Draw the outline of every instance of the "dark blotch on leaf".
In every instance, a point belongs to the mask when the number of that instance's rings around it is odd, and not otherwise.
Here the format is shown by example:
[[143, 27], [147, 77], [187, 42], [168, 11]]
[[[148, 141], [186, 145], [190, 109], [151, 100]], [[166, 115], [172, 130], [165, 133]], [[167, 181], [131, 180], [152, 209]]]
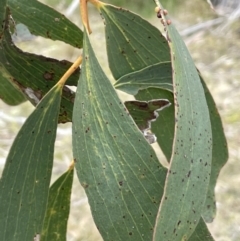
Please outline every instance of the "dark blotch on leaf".
[[54, 73], [52, 72], [45, 71], [43, 75], [44, 79], [46, 79], [48, 81], [52, 81], [54, 78]]

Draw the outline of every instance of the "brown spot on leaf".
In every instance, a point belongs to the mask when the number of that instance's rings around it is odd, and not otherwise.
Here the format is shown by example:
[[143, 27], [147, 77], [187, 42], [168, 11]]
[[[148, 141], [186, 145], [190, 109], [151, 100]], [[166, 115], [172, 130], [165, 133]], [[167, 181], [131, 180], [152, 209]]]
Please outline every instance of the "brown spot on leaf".
[[54, 78], [54, 73], [52, 72], [45, 71], [43, 75], [44, 79], [46, 79], [48, 81], [52, 81]]

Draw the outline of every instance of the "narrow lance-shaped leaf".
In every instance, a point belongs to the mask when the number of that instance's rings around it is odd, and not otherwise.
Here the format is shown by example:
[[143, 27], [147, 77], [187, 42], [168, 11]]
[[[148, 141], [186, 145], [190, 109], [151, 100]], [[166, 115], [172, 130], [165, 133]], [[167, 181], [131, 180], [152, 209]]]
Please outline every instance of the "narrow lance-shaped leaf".
[[[131, 19], [125, 24], [118, 24], [117, 17], [110, 21], [109, 18], [105, 18], [106, 27], [107, 51], [111, 70], [114, 76], [123, 76], [115, 84], [128, 93], [132, 92], [133, 93], [145, 87], [150, 87], [151, 86], [164, 88], [162, 84], [164, 78], [160, 83], [156, 80], [152, 81], [152, 76], [159, 75], [160, 79], [162, 75], [161, 66], [161, 60], [163, 63], [162, 54], [162, 48], [169, 52], [169, 48], [166, 41], [163, 42], [165, 46], [164, 48], [158, 46], [160, 45], [152, 46], [155, 48], [145, 48], [143, 47], [138, 49], [138, 55], [136, 55], [131, 64], [132, 68], [128, 74], [126, 74], [125, 70], [119, 67], [123, 63], [119, 61], [119, 51], [112, 51], [112, 46], [114, 45], [116, 49], [120, 47], [119, 43], [111, 36], [118, 35], [122, 35], [123, 39], [132, 39], [132, 33], [129, 29], [129, 26], [139, 30], [138, 32], [141, 33], [153, 28], [151, 24], [146, 21], [142, 28], [135, 23], [132, 19], [135, 19], [135, 14], [126, 10], [122, 12], [128, 16], [124, 19]], [[170, 160], [172, 149], [174, 130], [174, 105], [171, 105], [170, 107], [159, 113], [159, 117], [156, 121], [152, 123], [152, 131], [157, 135], [157, 140], [168, 160]], [[137, 99], [149, 101], [153, 99], [164, 98], [168, 99], [172, 103], [174, 103], [172, 93], [162, 89], [156, 88], [147, 88], [149, 89], [140, 91], [136, 97]], [[145, 64], [144, 56], [151, 56], [153, 53], [158, 59], [159, 64], [157, 64], [155, 58], [150, 58], [147, 60], [152, 61], [148, 68]], [[139, 37], [137, 40], [141, 46], [147, 46], [151, 45], [151, 41], [147, 41], [143, 38]], [[168, 82], [169, 91], [172, 84], [172, 73], [168, 71], [169, 76], [166, 75], [165, 81]], [[212, 134], [218, 139], [218, 133], [225, 138], [223, 132], [222, 126]], [[133, 73], [133, 69], [138, 68], [138, 61], [142, 60], [142, 65], [147, 67]], [[156, 39], [160, 40], [159, 35], [159, 31], [151, 31], [152, 39]], [[108, 8], [109, 12], [113, 8], [114, 10], [112, 14], [114, 14], [118, 8], [116, 8], [106, 5], [105, 8]], [[127, 60], [130, 54], [133, 59], [132, 50], [124, 53]], [[124, 41], [121, 46], [123, 48], [127, 48], [129, 45], [128, 41]], [[221, 162], [225, 163], [227, 158], [219, 160], [213, 157], [213, 161]], [[148, 72], [152, 64], [154, 70], [159, 71], [155, 73]], [[210, 106], [215, 105], [214, 102], [209, 101], [208, 97], [206, 94], [208, 105]], [[148, 86], [144, 78], [144, 77], [151, 81]], [[214, 112], [210, 111], [212, 123]], [[124, 80], [129, 81], [125, 86], [124, 84]], [[157, 65], [159, 65], [159, 69], [154, 68]], [[212, 185], [212, 190], [208, 189], [212, 194], [213, 186]], [[144, 73], [143, 77], [141, 77], [140, 73]], [[225, 147], [223, 151], [225, 153], [227, 152]], [[167, 68], [171, 68], [169, 60], [169, 65]], [[218, 116], [220, 123], [221, 123], [220, 117]]]
[[[7, 27], [6, 28], [1, 42], [0, 57], [0, 69], [3, 75], [7, 77], [7, 80], [18, 87], [26, 97], [30, 100], [32, 104], [36, 105], [41, 99], [54, 85], [67, 70], [71, 65], [71, 63], [67, 61], [59, 61], [54, 59], [36, 55], [34, 54], [25, 53], [16, 47], [13, 43]], [[63, 122], [71, 121], [72, 115], [73, 102], [76, 95], [68, 88], [64, 86], [63, 92], [61, 108], [60, 113], [59, 122]], [[76, 85], [77, 81], [79, 77], [79, 69], [77, 69], [75, 73], [69, 78], [68, 85]]]
[[216, 215], [215, 190], [217, 179], [222, 168], [226, 163], [228, 159], [228, 152], [227, 143], [223, 128], [222, 121], [213, 98], [202, 78], [202, 83], [205, 93], [206, 98], [208, 105], [210, 115], [212, 130], [213, 145], [212, 150], [212, 163], [211, 176], [208, 191], [207, 197], [202, 214], [203, 217], [206, 222], [212, 222]]
[[44, 220], [43, 228], [41, 234], [41, 241], [65, 241], [66, 239], [67, 223], [69, 215], [70, 207], [70, 199], [72, 187], [74, 170], [73, 169], [73, 165], [53, 183], [49, 191], [49, 195], [47, 209]]
[[168, 173], [163, 197], [161, 202], [154, 232], [154, 241], [167, 240], [188, 240], [198, 223], [203, 209], [207, 193], [211, 171], [212, 147], [212, 132], [208, 108], [205, 97], [204, 92], [198, 73], [191, 57], [182, 39], [172, 24], [166, 27], [168, 32], [169, 44], [172, 58], [173, 78], [175, 109], [175, 133], [173, 145], [173, 150]]
[[158, 208], [162, 194], [166, 175], [166, 171], [159, 162], [154, 152], [130, 117], [126, 109], [119, 99], [115, 91], [98, 63], [86, 34], [84, 38], [84, 47], [82, 71], [77, 90], [73, 115], [73, 152], [76, 164], [77, 173], [80, 181], [86, 192], [95, 222], [104, 240], [122, 240], [138, 240], [148, 241], [152, 240], [152, 234]]
[[169, 62], [165, 63], [160, 63], [152, 65], [149, 66], [138, 71], [132, 72], [123, 76], [119, 79], [118, 79], [114, 85], [116, 89], [118, 89], [132, 95], [136, 95], [137, 94], [139, 90], [145, 89], [151, 87], [155, 87], [165, 89], [171, 91], [173, 90], [172, 83], [172, 69], [171, 64], [172, 63]]
[[[174, 106], [173, 104], [167, 108], [163, 111], [159, 112], [159, 116], [156, 121], [152, 122], [151, 127], [152, 132], [156, 134], [158, 143], [159, 143], [168, 161], [170, 161], [171, 156], [172, 152], [172, 146], [174, 135]], [[150, 88], [144, 91], [140, 91], [136, 98], [142, 100], [151, 100], [157, 98], [164, 98], [169, 99], [170, 103], [174, 103], [173, 98], [173, 94], [166, 90], [158, 88]], [[206, 225], [201, 218], [196, 228], [188, 241], [212, 241], [213, 239]], [[211, 175], [210, 183], [208, 193], [208, 195], [215, 189], [211, 185], [213, 173]], [[218, 132], [213, 132], [214, 136]], [[213, 162], [218, 161], [213, 158]], [[212, 115], [210, 115], [211, 119], [212, 124]], [[205, 207], [207, 206], [205, 202]], [[214, 169], [211, 170], [214, 172]], [[211, 114], [211, 109], [210, 112]], [[214, 155], [214, 150], [213, 153]]]
[[[109, 66], [113, 75], [116, 80], [126, 74], [137, 71], [154, 64], [161, 63], [164, 65], [170, 60], [169, 48], [166, 40], [159, 31], [158, 29], [139, 16], [125, 9], [106, 4], [102, 4], [99, 9], [104, 19], [106, 26], [105, 31], [107, 46], [107, 51], [109, 62]], [[157, 55], [156, 52], [156, 48], [158, 48]]]
[[57, 84], [42, 100], [24, 124], [15, 139], [7, 158], [6, 162], [0, 182], [0, 226], [1, 240], [6, 241], [17, 241], [21, 240], [32, 241], [34, 237], [38, 238], [41, 231], [46, 208], [53, 160], [54, 145], [56, 134], [62, 87]]
[[[216, 214], [216, 209], [214, 189], [215, 189], [217, 179], [221, 169], [228, 160], [228, 153], [227, 144], [223, 129], [222, 122], [212, 96], [211, 95], [204, 81], [200, 75], [201, 82], [203, 86], [206, 99], [208, 106], [210, 118], [212, 129], [213, 148], [212, 149], [212, 163], [210, 183], [209, 185], [207, 197], [204, 208], [205, 209], [202, 214], [206, 222], [212, 222]], [[151, 130], [156, 134], [158, 143], [169, 162], [172, 151], [172, 146], [174, 134], [174, 106], [172, 105], [166, 110], [162, 114], [162, 112], [159, 113], [160, 117], [156, 121], [152, 123], [152, 127]], [[140, 92], [136, 96], [137, 99], [142, 100], [149, 101], [153, 99], [160, 98], [164, 98], [168, 99], [173, 104], [173, 93], [157, 88], [151, 88]], [[154, 86], [158, 88], [158, 85]]]
[[58, 12], [52, 8], [36, 0], [23, 0], [19, 1], [13, 0], [8, 0], [8, 5], [11, 11], [14, 20], [18, 23], [22, 23], [27, 26], [32, 34], [37, 35], [54, 40], [59, 40], [69, 44], [75, 47], [80, 48], [82, 47], [82, 39], [83, 35], [82, 32], [74, 23], [69, 20], [62, 14]]

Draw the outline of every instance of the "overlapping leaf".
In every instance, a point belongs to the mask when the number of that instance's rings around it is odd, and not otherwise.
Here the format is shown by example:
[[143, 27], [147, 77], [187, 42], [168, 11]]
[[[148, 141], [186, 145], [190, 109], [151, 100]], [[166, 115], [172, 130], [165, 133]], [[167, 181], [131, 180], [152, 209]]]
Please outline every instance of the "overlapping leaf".
[[[132, 62], [122, 63], [119, 58], [119, 51], [112, 51], [111, 48], [115, 49], [127, 48], [129, 44], [135, 41], [135, 35], [131, 33], [136, 31], [139, 33], [145, 32], [147, 28], [151, 30], [155, 27], [145, 21], [143, 27], [131, 20], [140, 17], [128, 11], [106, 5], [101, 11], [106, 14], [111, 11], [110, 17], [105, 18], [108, 56], [111, 70], [114, 76], [120, 76], [115, 85], [118, 88], [131, 94], [135, 94], [138, 90], [149, 87], [156, 87], [171, 90], [172, 80], [172, 72], [168, 71], [162, 71], [161, 66], [166, 66], [165, 69], [171, 69], [171, 60], [164, 62], [162, 58], [162, 50], [170, 51], [166, 41], [163, 42], [165, 47], [152, 46], [149, 42], [139, 36], [137, 39], [139, 45], [146, 46], [138, 49], [138, 55], [132, 55], [133, 50], [125, 52], [125, 60], [132, 59]], [[228, 157], [227, 152], [226, 139], [223, 130], [220, 117], [216, 109], [215, 104], [209, 92], [205, 86], [203, 79], [201, 79], [205, 92], [210, 114], [211, 122], [214, 127], [212, 130], [213, 138], [213, 165], [208, 194], [208, 200], [205, 206], [207, 210], [204, 214], [205, 221], [211, 221], [214, 217], [216, 210], [214, 202], [214, 188], [216, 180], [221, 168], [226, 162]], [[170, 159], [174, 133], [174, 104], [164, 111], [159, 113], [159, 118], [152, 125], [152, 131], [156, 134], [158, 142], [168, 160]], [[140, 100], [148, 100], [162, 98], [168, 98], [172, 104], [173, 104], [173, 96], [170, 92], [159, 89], [152, 88], [140, 91], [135, 97]], [[151, 32], [151, 38], [160, 40], [159, 36], [160, 32], [155, 30]], [[150, 56], [154, 53], [155, 57], [147, 60], [152, 62], [148, 65], [145, 65], [145, 60], [144, 56]], [[122, 18], [118, 16], [120, 12], [125, 15], [124, 25], [118, 23]], [[120, 39], [124, 39], [127, 41], [122, 41], [122, 46], [112, 37], [116, 35]], [[126, 69], [129, 64], [132, 69], [128, 68], [130, 72], [126, 73], [124, 69], [118, 67], [123, 65]], [[133, 72], [139, 65], [144, 66], [143, 69]], [[147, 71], [152, 68], [153, 72]], [[159, 81], [156, 80], [159, 75]], [[149, 80], [149, 86], [146, 85]], [[141, 65], [138, 61], [142, 61]], [[220, 144], [221, 148], [217, 148]], [[139, 74], [142, 73], [143, 77]]]
[[[6, 76], [8, 81], [17, 86], [28, 99], [35, 105], [39, 102], [44, 95], [49, 91], [65, 72], [71, 65], [71, 63], [67, 61], [59, 61], [54, 59], [27, 53], [23, 52], [14, 45], [11, 39], [11, 37], [8, 31], [8, 26], [7, 26], [2, 37], [0, 53], [0, 68], [2, 73]], [[64, 122], [71, 121], [72, 115], [73, 102], [76, 95], [68, 88], [64, 86], [60, 114], [59, 122]], [[76, 85], [77, 81], [79, 77], [79, 69], [69, 78], [68, 85]]]
[[42, 36], [54, 40], [59, 40], [69, 44], [75, 47], [80, 48], [82, 47], [82, 39], [83, 35], [81, 30], [72, 22], [63, 15], [50, 7], [36, 0], [8, 0], [7, 3], [12, 15], [13, 19], [18, 23], [22, 23], [27, 26], [32, 34]]
[[101, 69], [92, 49], [87, 35], [85, 35], [82, 71], [78, 86], [74, 107], [73, 118], [73, 151], [76, 164], [75, 164], [80, 181], [87, 194], [95, 222], [104, 240], [128, 240], [145, 241], [152, 240], [152, 234], [158, 208], [162, 194], [166, 172], [159, 162], [154, 152], [128, 114], [124, 106], [119, 99], [111, 84]]
[[15, 139], [7, 158], [0, 182], [0, 226], [1, 240], [4, 241], [34, 240], [34, 237], [38, 238], [41, 231], [47, 203], [50, 180], [53, 160], [54, 145], [58, 120], [59, 109], [61, 97], [61, 86], [57, 85], [46, 95], [26, 121]]
[[47, 209], [46, 214], [44, 220], [43, 229], [41, 233], [41, 241], [65, 241], [66, 239], [67, 223], [69, 214], [70, 206], [70, 199], [72, 187], [73, 179], [73, 166], [71, 166], [68, 171], [59, 177], [52, 185], [49, 191], [49, 195]]
[[25, 101], [26, 101], [26, 99], [24, 95], [17, 89], [17, 86], [15, 86], [11, 83], [8, 80], [3, 74], [5, 73], [1, 72], [0, 75], [0, 99], [2, 100], [9, 105], [17, 105]]
[[172, 24], [167, 27], [169, 42], [172, 57], [173, 79], [175, 110], [175, 131], [172, 156], [166, 182], [164, 193], [159, 210], [154, 233], [154, 240], [188, 240], [197, 225], [199, 221], [206, 197], [211, 173], [212, 147], [212, 132], [208, 108], [205, 97], [204, 92], [198, 73], [191, 57], [182, 39]]
[[110, 5], [105, 4], [101, 6], [100, 10], [106, 24], [105, 30], [107, 46], [109, 65], [113, 75], [116, 80], [125, 75], [142, 69], [154, 64], [158, 64], [162, 63], [164, 68], [165, 64], [170, 61], [170, 57], [169, 48], [166, 40], [159, 31], [159, 30], [150, 24], [145, 20], [139, 16], [128, 11], [128, 10]]
[[138, 71], [127, 74], [118, 79], [114, 85], [115, 87], [116, 88], [125, 92], [132, 95], [136, 95], [137, 94], [139, 90], [145, 89], [151, 87], [155, 87], [165, 89], [171, 91], [173, 90], [172, 83], [172, 68], [170, 62], [164, 63], [165, 62], [161, 63], [155, 64]]
[[208, 105], [209, 110], [212, 129], [212, 139], [213, 137], [212, 146], [212, 165], [210, 181], [208, 191], [207, 197], [202, 215], [206, 222], [212, 222], [216, 215], [216, 205], [215, 194], [214, 192], [218, 176], [222, 168], [226, 163], [228, 159], [228, 151], [226, 137], [225, 137], [222, 123], [221, 118], [218, 111], [215, 103], [214, 102], [213, 98], [202, 78], [202, 83], [205, 93], [206, 98]]

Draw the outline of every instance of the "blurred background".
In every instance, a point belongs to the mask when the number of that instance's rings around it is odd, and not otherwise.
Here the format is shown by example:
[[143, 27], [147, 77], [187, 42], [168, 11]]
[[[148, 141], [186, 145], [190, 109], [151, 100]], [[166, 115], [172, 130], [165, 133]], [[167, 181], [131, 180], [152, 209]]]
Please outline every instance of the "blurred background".
[[[183, 37], [197, 66], [201, 72], [215, 100], [222, 119], [229, 148], [229, 160], [221, 172], [216, 187], [217, 215], [213, 223], [207, 224], [216, 241], [240, 241], [240, 235], [240, 133], [240, 26], [240, 0], [234, 0], [188, 0], [165, 0], [161, 3], [168, 11], [173, 22]], [[96, 228], [92, 219], [86, 196], [75, 175], [72, 197], [72, 204], [68, 227], [68, 241], [98, 241], [102, 240]], [[11, 107], [0, 101], [0, 172], [2, 171], [7, 154], [16, 134], [28, 116], [33, 111], [33, 106], [29, 103], [25, 103], [19, 106]], [[30, 36], [26, 30], [23, 36], [17, 36], [15, 40], [16, 45], [25, 51], [60, 59], [74, 61], [82, 52], [62, 42], [47, 40], [43, 38]], [[52, 182], [66, 170], [72, 158], [71, 147], [71, 124], [65, 124], [59, 126], [55, 152], [55, 159]], [[91, 40], [99, 60], [107, 74], [111, 77], [107, 64], [104, 34], [104, 26], [98, 12], [90, 4], [90, 22], [92, 30]], [[155, 5], [153, 0], [108, 0], [109, 3], [127, 8], [139, 14], [156, 26], [160, 26], [159, 21], [156, 17], [154, 11]], [[82, 28], [79, 13], [79, 5], [78, 0], [41, 0], [45, 3], [53, 7], [65, 15], [78, 26]], [[128, 96], [120, 94], [124, 99]]]

